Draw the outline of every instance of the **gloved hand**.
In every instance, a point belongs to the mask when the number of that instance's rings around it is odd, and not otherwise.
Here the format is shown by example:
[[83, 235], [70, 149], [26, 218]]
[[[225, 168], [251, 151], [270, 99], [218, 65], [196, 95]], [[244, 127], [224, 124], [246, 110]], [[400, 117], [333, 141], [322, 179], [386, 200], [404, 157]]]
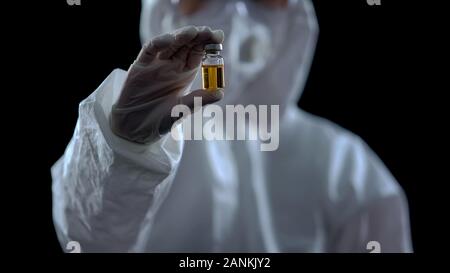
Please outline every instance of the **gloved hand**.
[[200, 96], [204, 105], [215, 102], [223, 98], [223, 90], [212, 91], [196, 90], [186, 95], [182, 94], [190, 85], [194, 79], [204, 54], [203, 49], [205, 44], [214, 43], [222, 43], [224, 38], [221, 30], [212, 31], [209, 27], [199, 27], [189, 26], [174, 31], [173, 33], [157, 36], [143, 47], [134, 63], [129, 68], [127, 78], [117, 102], [112, 107], [110, 122], [112, 131], [117, 135], [127, 140], [139, 143], [148, 143], [156, 140], [169, 131], [176, 119], [170, 116], [172, 107], [178, 104], [184, 104], [193, 110], [194, 102], [194, 96]]

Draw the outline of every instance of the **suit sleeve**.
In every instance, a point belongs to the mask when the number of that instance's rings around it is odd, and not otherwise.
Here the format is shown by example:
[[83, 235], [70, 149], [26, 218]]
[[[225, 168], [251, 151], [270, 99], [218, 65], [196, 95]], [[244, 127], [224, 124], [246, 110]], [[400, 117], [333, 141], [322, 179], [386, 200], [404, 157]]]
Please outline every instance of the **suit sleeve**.
[[[111, 131], [108, 123], [111, 106], [118, 96], [126, 76], [126, 72], [122, 70], [114, 70], [97, 89], [79, 105], [79, 116], [73, 136], [61, 158], [52, 166], [53, 216], [55, 228], [61, 245], [64, 250], [70, 241], [79, 242], [82, 252], [137, 252], [145, 250], [155, 214], [167, 195], [174, 177], [182, 153], [183, 141], [177, 141], [168, 134], [152, 144], [144, 145], [129, 142], [116, 136]], [[177, 132], [181, 134], [181, 127]]]

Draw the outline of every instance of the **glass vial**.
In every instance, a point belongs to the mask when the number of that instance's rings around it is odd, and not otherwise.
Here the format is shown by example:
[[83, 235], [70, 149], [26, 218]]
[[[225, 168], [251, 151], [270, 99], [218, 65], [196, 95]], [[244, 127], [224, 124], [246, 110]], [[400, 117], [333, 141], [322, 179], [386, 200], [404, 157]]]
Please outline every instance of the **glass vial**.
[[213, 91], [225, 87], [224, 74], [224, 62], [223, 57], [219, 54], [222, 50], [222, 44], [207, 44], [204, 48], [205, 54], [202, 60], [202, 85], [204, 90]]

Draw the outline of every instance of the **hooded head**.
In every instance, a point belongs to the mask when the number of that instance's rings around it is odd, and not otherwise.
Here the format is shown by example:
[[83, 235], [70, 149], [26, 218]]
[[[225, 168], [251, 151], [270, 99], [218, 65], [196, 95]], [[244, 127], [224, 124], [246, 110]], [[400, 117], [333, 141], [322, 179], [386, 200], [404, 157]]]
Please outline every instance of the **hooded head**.
[[[310, 0], [288, 0], [286, 7], [270, 7], [257, 0], [230, 0], [226, 1], [218, 0], [202, 0], [194, 11], [182, 12], [179, 0], [143, 0], [140, 26], [141, 42], [145, 43], [155, 36], [188, 25], [202, 25], [209, 26], [214, 29], [223, 29], [225, 36], [223, 56], [225, 60], [225, 97], [219, 104], [231, 104], [280, 105], [280, 112], [283, 113], [287, 106], [296, 104], [303, 90], [309, 70], [317, 40], [318, 28], [315, 13]], [[200, 78], [198, 73], [192, 89], [202, 88]]]

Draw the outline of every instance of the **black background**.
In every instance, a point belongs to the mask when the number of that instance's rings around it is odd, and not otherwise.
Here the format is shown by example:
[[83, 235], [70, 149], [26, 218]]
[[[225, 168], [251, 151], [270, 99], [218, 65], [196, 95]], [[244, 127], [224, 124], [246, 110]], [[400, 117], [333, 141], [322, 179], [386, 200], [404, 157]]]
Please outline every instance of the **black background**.
[[[428, 226], [436, 222], [427, 197], [427, 188], [437, 183], [426, 167], [434, 159], [428, 155], [429, 145], [424, 145], [426, 132], [432, 132], [433, 125], [422, 109], [428, 104], [432, 93], [422, 86], [423, 68], [418, 63], [423, 57], [420, 52], [422, 38], [430, 33], [420, 21], [425, 9], [410, 1], [392, 1], [382, 0], [382, 6], [368, 6], [365, 0], [318, 0], [314, 2], [320, 29], [318, 45], [307, 85], [299, 104], [305, 110], [329, 119], [361, 136], [381, 158], [405, 190], [409, 201], [414, 251], [423, 254], [431, 249], [431, 240]], [[26, 36], [25, 54], [34, 54], [37, 58], [28, 70], [37, 76], [26, 90], [26, 98], [23, 107], [31, 111], [26, 120], [10, 126], [19, 131], [23, 149], [10, 159], [17, 167], [19, 188], [30, 195], [20, 201], [26, 208], [19, 213], [14, 213], [12, 226], [22, 232], [25, 242], [31, 238], [39, 243], [41, 253], [60, 253], [61, 249], [56, 239], [51, 216], [51, 186], [50, 167], [62, 154], [72, 135], [77, 117], [78, 103], [94, 91], [114, 68], [126, 69], [140, 50], [139, 30], [140, 0], [117, 1], [81, 0], [81, 6], [69, 6], [64, 0], [39, 3], [39, 10], [26, 9], [33, 15], [25, 28], [17, 30], [17, 35]], [[28, 85], [24, 78], [18, 85]]]

